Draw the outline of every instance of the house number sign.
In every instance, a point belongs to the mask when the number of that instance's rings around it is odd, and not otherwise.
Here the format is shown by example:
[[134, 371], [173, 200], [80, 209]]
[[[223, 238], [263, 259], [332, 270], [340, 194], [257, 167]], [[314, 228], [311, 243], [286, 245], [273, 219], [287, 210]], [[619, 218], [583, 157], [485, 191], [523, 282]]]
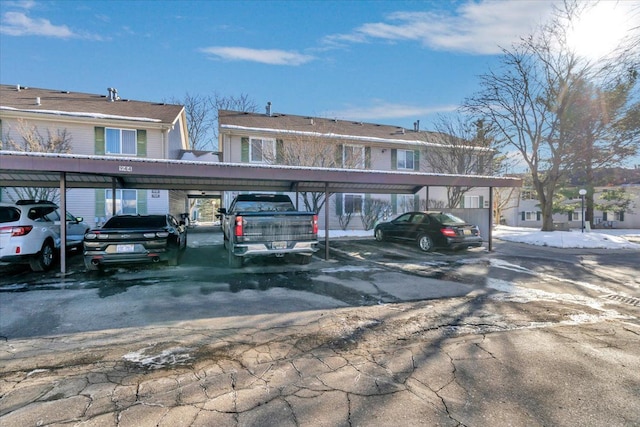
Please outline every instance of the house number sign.
[[119, 171], [122, 172], [133, 172], [133, 168], [134, 167], [130, 166], [119, 165]]

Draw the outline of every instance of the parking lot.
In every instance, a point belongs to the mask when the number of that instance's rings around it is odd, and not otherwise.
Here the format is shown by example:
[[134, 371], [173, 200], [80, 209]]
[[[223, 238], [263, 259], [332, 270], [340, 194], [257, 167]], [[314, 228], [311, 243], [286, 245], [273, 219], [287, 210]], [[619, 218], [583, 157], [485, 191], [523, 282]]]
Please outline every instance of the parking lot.
[[334, 425], [636, 425], [640, 420], [640, 379], [637, 251], [561, 250], [498, 242], [492, 254], [483, 249], [425, 254], [410, 245], [376, 243], [373, 238], [332, 240], [331, 260], [315, 256], [311, 264], [300, 265], [280, 259], [254, 259], [239, 270], [228, 269], [220, 233], [192, 231], [189, 236], [189, 246], [179, 267], [158, 264], [111, 268], [88, 274], [79, 255], [70, 255], [66, 277], [56, 272], [34, 273], [22, 268], [5, 268], [0, 279], [0, 365], [0, 423], [10, 425]]

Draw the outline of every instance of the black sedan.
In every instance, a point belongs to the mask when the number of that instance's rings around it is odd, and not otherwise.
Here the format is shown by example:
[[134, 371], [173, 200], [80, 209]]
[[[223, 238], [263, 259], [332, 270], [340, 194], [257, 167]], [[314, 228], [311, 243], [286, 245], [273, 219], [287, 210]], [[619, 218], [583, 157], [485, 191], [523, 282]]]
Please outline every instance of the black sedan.
[[441, 212], [409, 212], [401, 215], [391, 221], [378, 224], [375, 228], [374, 234], [377, 241], [391, 240], [391, 239], [415, 242], [422, 251], [429, 252], [435, 248], [462, 249], [482, 246], [482, 239], [478, 227], [467, 223], [463, 220], [449, 213]]
[[85, 235], [83, 240], [85, 266], [89, 270], [97, 270], [104, 264], [120, 264], [146, 262], [166, 262], [170, 265], [177, 265], [182, 253], [186, 248], [187, 242], [187, 231], [184, 221], [179, 222], [171, 215], [117, 215], [110, 218], [102, 227], [88, 231]]

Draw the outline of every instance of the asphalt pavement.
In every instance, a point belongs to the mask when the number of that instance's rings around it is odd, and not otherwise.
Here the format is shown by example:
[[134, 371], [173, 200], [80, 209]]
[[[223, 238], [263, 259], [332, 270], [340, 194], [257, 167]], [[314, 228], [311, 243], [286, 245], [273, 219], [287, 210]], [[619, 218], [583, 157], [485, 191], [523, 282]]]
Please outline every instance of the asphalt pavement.
[[[634, 299], [640, 284], [632, 275], [636, 265], [616, 265], [623, 276], [599, 275], [592, 263], [576, 276], [575, 265], [551, 262], [552, 257], [541, 257], [545, 264], [529, 259], [517, 269], [505, 255], [485, 252], [420, 254], [399, 246], [376, 247], [372, 242], [336, 244], [330, 261], [315, 257], [312, 264], [294, 267], [286, 262], [250, 262], [242, 272], [227, 271], [216, 232], [190, 235], [191, 258], [178, 267], [117, 269], [89, 277], [72, 265], [70, 277], [34, 276], [21, 272], [0, 279], [0, 426], [64, 425], [97, 426], [415, 426], [419, 425], [472, 426], [634, 426], [640, 423], [640, 321]], [[631, 304], [606, 297], [612, 288], [628, 294]]]

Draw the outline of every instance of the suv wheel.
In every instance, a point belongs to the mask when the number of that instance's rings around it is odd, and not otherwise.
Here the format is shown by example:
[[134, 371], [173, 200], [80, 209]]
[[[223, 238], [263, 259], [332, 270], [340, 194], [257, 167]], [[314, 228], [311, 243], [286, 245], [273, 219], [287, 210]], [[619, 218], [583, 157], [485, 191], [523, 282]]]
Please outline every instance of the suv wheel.
[[30, 261], [30, 266], [33, 271], [39, 272], [48, 270], [53, 266], [55, 252], [54, 247], [51, 241], [48, 240], [44, 242], [42, 247], [39, 253], [34, 256]]

